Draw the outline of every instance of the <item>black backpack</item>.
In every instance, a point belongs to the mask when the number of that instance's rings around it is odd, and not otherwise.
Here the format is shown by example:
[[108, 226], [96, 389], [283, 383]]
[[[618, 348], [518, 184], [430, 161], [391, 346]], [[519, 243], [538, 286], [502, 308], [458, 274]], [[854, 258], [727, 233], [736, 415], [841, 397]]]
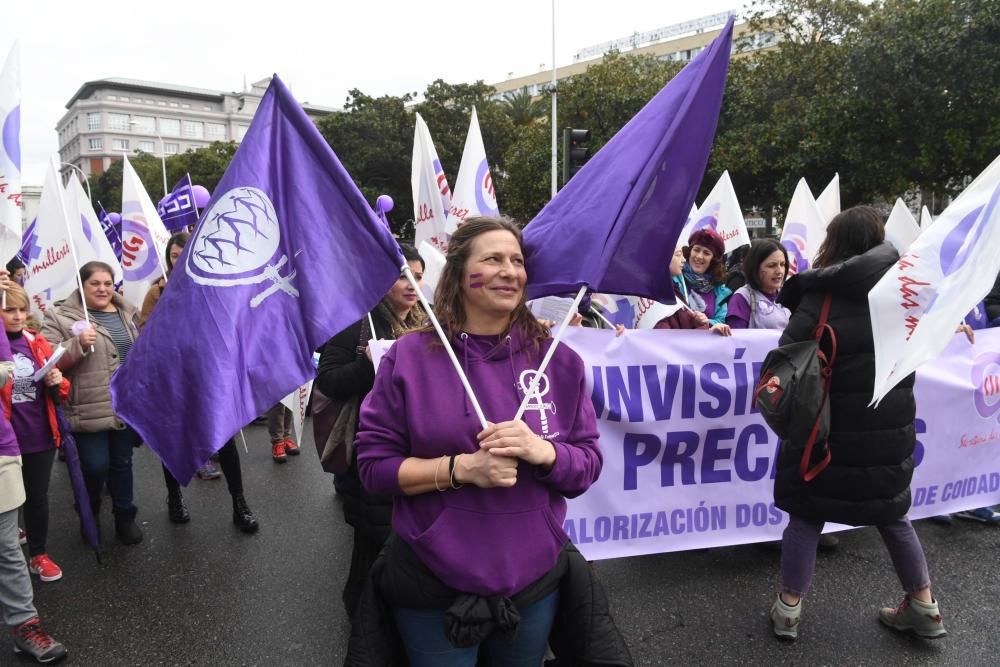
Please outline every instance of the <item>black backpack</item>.
[[[826, 443], [830, 426], [829, 392], [833, 366], [836, 356], [837, 343], [835, 330], [827, 323], [832, 299], [831, 293], [826, 293], [819, 320], [811, 340], [787, 344], [774, 349], [765, 358], [761, 371], [761, 376], [754, 393], [754, 400], [765, 420], [782, 441], [782, 447], [801, 449], [800, 474], [805, 481], [811, 481], [824, 470], [831, 460], [831, 455]], [[814, 446], [818, 440], [823, 444], [819, 462], [811, 465]], [[825, 333], [830, 335], [830, 355], [826, 354], [820, 345]]]

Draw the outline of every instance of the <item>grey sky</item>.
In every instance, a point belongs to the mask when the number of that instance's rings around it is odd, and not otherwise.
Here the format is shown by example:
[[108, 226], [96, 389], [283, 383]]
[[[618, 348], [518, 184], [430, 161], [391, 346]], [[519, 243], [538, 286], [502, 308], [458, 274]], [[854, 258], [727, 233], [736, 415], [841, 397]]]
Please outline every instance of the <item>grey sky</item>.
[[[6, 8], [0, 27], [0, 58], [4, 58], [15, 38], [21, 40], [22, 74], [22, 166], [24, 184], [41, 184], [46, 159], [58, 149], [55, 128], [68, 100], [85, 80], [119, 77], [229, 90], [242, 90], [244, 74], [250, 83], [277, 72], [301, 102], [340, 107], [351, 87], [375, 95], [420, 91], [438, 77], [452, 83], [502, 80], [511, 72], [520, 76], [551, 64], [551, 3], [544, 0], [509, 0], [503, 3], [433, 3], [420, 0], [388, 0], [363, 3], [244, 0], [238, 3], [188, 0], [168, 2], [91, 0], [73, 3], [39, 0]], [[742, 6], [741, 0], [664, 1], [616, 0], [556, 0], [557, 65], [569, 64], [577, 50], [601, 42]]]

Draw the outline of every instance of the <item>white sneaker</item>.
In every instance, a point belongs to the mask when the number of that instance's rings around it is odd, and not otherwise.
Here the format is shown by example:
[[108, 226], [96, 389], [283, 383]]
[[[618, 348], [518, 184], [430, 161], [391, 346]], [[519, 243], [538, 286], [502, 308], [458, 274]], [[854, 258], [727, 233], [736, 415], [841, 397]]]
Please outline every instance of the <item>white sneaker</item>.
[[779, 638], [789, 640], [793, 640], [797, 639], [798, 633], [798, 627], [800, 619], [802, 604], [801, 600], [794, 607], [783, 602], [779, 593], [774, 604], [772, 606], [770, 614], [773, 625], [774, 634]]

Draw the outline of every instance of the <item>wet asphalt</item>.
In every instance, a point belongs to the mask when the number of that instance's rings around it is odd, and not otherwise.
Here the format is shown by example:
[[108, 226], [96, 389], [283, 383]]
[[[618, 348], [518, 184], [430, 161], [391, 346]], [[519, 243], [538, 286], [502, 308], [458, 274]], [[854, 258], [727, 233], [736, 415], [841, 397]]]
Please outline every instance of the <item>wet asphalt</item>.
[[[230, 498], [224, 481], [194, 480], [184, 492], [193, 521], [179, 526], [168, 522], [160, 463], [146, 447], [135, 451], [136, 498], [144, 541], [129, 548], [114, 542], [112, 518], [106, 504], [101, 521], [106, 543], [100, 564], [81, 541], [63, 463], [56, 463], [51, 486], [50, 556], [65, 570], [62, 581], [35, 584], [35, 601], [47, 629], [69, 649], [68, 665], [340, 665], [350, 631], [339, 599], [351, 553], [351, 539], [329, 477], [320, 469], [310, 437], [303, 445], [302, 455], [281, 465], [272, 462], [265, 428], [253, 425], [246, 430], [249, 452], [241, 452], [246, 496], [262, 525], [257, 535], [243, 535], [232, 523]], [[996, 621], [1000, 604], [1000, 528], [960, 521], [947, 528], [924, 521], [915, 524], [927, 555], [949, 637], [932, 642], [894, 634], [877, 624], [876, 607], [899, 601], [899, 585], [876, 530], [862, 529], [840, 534], [841, 544], [836, 553], [819, 555], [813, 591], [805, 601], [799, 642], [781, 643], [771, 635], [767, 613], [775, 591], [779, 553], [756, 545], [598, 562], [598, 573], [610, 595], [614, 613], [638, 665], [1000, 665], [1000, 634]], [[11, 645], [0, 647], [0, 665], [34, 664], [13, 655]]]

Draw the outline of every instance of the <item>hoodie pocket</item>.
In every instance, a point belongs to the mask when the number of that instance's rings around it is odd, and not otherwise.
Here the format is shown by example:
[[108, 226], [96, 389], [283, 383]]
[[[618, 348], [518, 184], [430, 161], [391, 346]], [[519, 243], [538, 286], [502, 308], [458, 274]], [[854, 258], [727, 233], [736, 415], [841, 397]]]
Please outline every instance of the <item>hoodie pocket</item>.
[[445, 583], [459, 591], [481, 595], [512, 595], [551, 569], [566, 538], [549, 505], [506, 514], [489, 514], [447, 506], [431, 525], [414, 539], [411, 546], [427, 567]]

